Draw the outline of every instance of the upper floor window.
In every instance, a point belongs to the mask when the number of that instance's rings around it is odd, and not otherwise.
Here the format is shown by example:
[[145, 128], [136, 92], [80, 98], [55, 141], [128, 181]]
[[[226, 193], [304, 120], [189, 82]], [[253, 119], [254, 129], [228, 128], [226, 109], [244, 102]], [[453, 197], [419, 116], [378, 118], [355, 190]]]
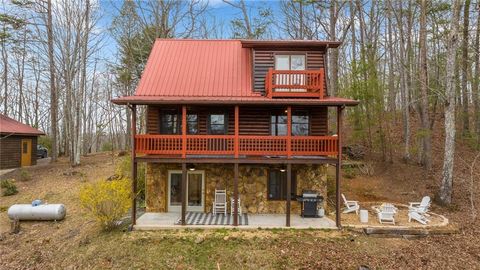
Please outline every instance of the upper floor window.
[[287, 116], [284, 114], [275, 114], [271, 115], [271, 135], [276, 136], [283, 136], [287, 135]]
[[198, 132], [198, 115], [196, 114], [188, 114], [187, 117], [187, 134], [197, 134]]
[[163, 112], [162, 110], [161, 121], [161, 125], [160, 132], [163, 134], [178, 134], [180, 129], [179, 116], [177, 111], [175, 110], [164, 110]]
[[[297, 112], [292, 115], [292, 136], [308, 136], [310, 128], [310, 118], [307, 112]], [[283, 113], [279, 114], [271, 114], [271, 135], [276, 136], [287, 136], [287, 115]]]
[[305, 55], [283, 55], [277, 54], [279, 55], [275, 55], [275, 69], [278, 70], [305, 70], [306, 68], [306, 60]]
[[[181, 114], [179, 114], [177, 110], [164, 110], [161, 115], [160, 134], [181, 134], [182, 128]], [[198, 114], [187, 114], [187, 134], [198, 134]]]
[[226, 134], [227, 132], [227, 115], [225, 114], [210, 114], [208, 117], [208, 128], [209, 134]]
[[309, 116], [308, 114], [304, 112], [305, 113], [299, 113], [292, 115], [292, 135], [295, 136], [308, 136], [309, 134]]

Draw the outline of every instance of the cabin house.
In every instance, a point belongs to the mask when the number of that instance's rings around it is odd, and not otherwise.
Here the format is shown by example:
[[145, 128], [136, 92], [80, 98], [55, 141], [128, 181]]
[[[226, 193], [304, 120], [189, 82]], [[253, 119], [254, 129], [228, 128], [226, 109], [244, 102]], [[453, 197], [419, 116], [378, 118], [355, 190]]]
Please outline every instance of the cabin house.
[[[204, 221], [209, 218], [201, 213], [212, 213], [216, 190], [226, 190], [228, 207], [228, 224], [235, 226], [244, 224], [246, 217], [252, 221], [260, 216], [282, 217], [282, 225], [291, 226], [291, 219], [312, 210], [304, 201], [307, 195], [313, 193], [318, 200], [312, 211], [325, 207], [327, 198], [327, 166], [336, 166], [336, 194], [333, 199], [336, 203], [336, 225], [340, 227], [340, 174], [342, 131], [342, 113], [345, 107], [358, 105], [358, 101], [330, 96], [328, 92], [326, 80], [327, 49], [339, 47], [340, 42], [332, 41], [200, 40], [174, 39], [156, 39], [135, 94], [114, 99], [115, 104], [126, 105], [132, 110], [132, 154], [133, 190], [135, 195], [137, 166], [140, 161], [146, 163], [146, 213], [166, 213], [178, 217], [177, 225], [189, 225]], [[138, 105], [147, 105], [146, 134], [136, 134], [136, 111]], [[328, 112], [337, 114], [337, 127], [334, 131], [328, 127]], [[135, 227], [143, 216], [137, 220], [135, 206], [131, 216]]]
[[37, 160], [37, 138], [41, 135], [45, 135], [44, 133], [30, 126], [24, 124], [2, 114], [0, 114], [0, 169], [6, 169], [27, 166], [35, 165]]

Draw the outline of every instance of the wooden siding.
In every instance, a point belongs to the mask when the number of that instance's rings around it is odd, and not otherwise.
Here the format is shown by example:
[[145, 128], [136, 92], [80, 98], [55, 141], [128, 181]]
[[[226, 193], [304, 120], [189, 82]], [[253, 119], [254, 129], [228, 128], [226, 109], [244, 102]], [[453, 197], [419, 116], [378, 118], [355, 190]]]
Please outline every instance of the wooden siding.
[[37, 159], [36, 152], [37, 154], [37, 137], [33, 136], [16, 136], [18, 135], [7, 136], [1, 135], [0, 140], [0, 169], [5, 169], [12, 168], [21, 167], [21, 139], [32, 139], [32, 149], [31, 164], [35, 166]]
[[[241, 106], [239, 113], [239, 135], [270, 135], [270, 114], [284, 111], [286, 107], [275, 107], [273, 106], [267, 107]], [[328, 111], [327, 107], [307, 107], [293, 106], [293, 115], [297, 112], [306, 112], [310, 117], [310, 136], [320, 136], [327, 135], [328, 131]], [[199, 106], [197, 107], [188, 107], [188, 113], [198, 113], [198, 123], [199, 131], [198, 135], [204, 135], [208, 134], [207, 129], [207, 118], [210, 113], [224, 112], [228, 114], [228, 135], [234, 135], [234, 107], [212, 107]], [[177, 109], [180, 115], [180, 107], [152, 106], [148, 106], [147, 113], [147, 134], [160, 134], [160, 122], [162, 110], [167, 109]]]
[[[254, 91], [259, 92], [265, 92], [265, 77], [267, 73], [269, 68], [275, 68], [275, 61], [274, 54], [306, 54], [306, 66], [307, 70], [313, 70], [323, 68], [325, 67], [324, 61], [325, 51], [294, 51], [296, 50], [288, 51], [267, 50], [261, 49], [263, 50], [253, 50], [253, 87]], [[324, 93], [328, 96], [328, 90]]]

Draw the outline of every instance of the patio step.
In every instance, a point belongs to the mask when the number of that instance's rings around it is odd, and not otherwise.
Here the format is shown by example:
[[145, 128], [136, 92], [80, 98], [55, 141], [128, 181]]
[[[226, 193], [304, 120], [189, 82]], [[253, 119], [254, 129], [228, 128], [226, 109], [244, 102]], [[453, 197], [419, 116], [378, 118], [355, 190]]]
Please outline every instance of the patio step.
[[363, 228], [363, 231], [366, 235], [380, 237], [394, 237], [413, 238], [424, 237], [430, 235], [448, 235], [458, 233], [459, 229], [453, 226], [447, 226], [449, 227], [435, 228], [436, 227], [428, 228], [403, 228], [381, 227], [371, 227]]

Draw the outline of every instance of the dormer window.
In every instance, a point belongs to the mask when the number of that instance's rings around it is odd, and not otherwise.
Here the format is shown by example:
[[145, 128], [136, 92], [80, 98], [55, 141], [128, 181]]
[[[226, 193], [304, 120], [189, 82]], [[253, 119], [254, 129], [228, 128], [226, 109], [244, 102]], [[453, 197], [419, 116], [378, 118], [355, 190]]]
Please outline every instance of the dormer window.
[[275, 69], [278, 70], [305, 70], [306, 68], [306, 60], [305, 55], [288, 55], [278, 54], [276, 55], [275, 56]]

